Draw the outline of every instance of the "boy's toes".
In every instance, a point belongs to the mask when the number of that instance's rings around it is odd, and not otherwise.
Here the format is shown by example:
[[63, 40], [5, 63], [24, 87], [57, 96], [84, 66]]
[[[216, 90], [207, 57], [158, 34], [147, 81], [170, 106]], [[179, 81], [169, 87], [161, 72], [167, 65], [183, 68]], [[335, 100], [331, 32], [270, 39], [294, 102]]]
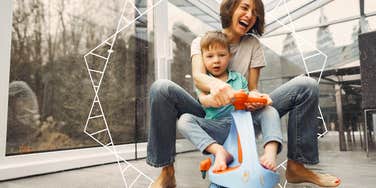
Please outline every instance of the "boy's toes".
[[226, 170], [227, 166], [228, 165], [221, 165], [220, 167], [220, 171], [222, 171]]

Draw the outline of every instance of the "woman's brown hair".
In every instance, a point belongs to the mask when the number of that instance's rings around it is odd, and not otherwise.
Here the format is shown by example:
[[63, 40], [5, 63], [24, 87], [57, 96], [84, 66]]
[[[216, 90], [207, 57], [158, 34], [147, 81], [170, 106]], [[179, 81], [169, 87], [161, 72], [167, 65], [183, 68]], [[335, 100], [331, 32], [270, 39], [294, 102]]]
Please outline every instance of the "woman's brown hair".
[[[232, 22], [232, 18], [233, 14], [238, 7], [241, 1], [242, 0], [223, 0], [220, 7], [220, 17], [222, 25], [222, 28], [227, 28], [231, 26]], [[264, 32], [265, 21], [264, 16], [265, 15], [264, 10], [264, 6], [262, 0], [251, 0], [253, 1], [254, 9], [254, 13], [256, 16], [256, 21], [254, 25], [248, 32], [249, 33], [253, 33], [258, 35], [261, 36]]]

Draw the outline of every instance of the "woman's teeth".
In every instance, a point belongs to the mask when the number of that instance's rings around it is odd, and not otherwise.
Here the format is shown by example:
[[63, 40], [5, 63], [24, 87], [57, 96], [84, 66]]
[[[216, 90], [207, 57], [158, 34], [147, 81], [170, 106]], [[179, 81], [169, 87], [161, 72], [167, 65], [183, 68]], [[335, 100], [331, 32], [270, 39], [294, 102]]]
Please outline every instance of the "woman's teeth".
[[241, 21], [238, 23], [244, 27], [248, 27], [248, 23], [243, 21]]

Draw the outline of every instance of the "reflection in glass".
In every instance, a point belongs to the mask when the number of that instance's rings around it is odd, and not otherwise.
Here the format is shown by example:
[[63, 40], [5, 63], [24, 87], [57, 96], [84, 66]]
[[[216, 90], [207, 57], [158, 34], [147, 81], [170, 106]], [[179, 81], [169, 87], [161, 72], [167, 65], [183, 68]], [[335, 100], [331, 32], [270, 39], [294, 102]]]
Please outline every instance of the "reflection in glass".
[[[168, 11], [169, 17], [169, 29], [171, 42], [172, 52], [172, 60], [170, 70], [171, 80], [176, 83], [183, 88], [194, 97], [196, 98], [196, 95], [194, 91], [194, 87], [192, 75], [192, 69], [190, 53], [191, 42], [199, 35], [204, 33], [209, 30], [215, 30], [207, 23], [205, 23], [201, 20], [194, 16], [196, 12], [193, 11], [193, 8], [189, 9], [185, 8], [183, 11], [182, 7], [178, 7], [170, 3]], [[200, 12], [204, 17], [208, 14], [204, 12]], [[177, 138], [185, 138], [178, 133]], [[195, 10], [202, 10], [196, 7]]]
[[[105, 1], [75, 0], [50, 1], [45, 0], [13, 0], [13, 27], [11, 49], [11, 64], [8, 112], [8, 122], [6, 151], [7, 155], [44, 151], [86, 147], [99, 145], [82, 132], [94, 97], [94, 93], [87, 69], [83, 57], [88, 52], [114, 33], [124, 1], [120, 0]], [[145, 141], [147, 136], [146, 129], [146, 124], [148, 116], [146, 106], [148, 89], [154, 78], [153, 44], [151, 23], [152, 17], [150, 12], [131, 25], [120, 33], [114, 45], [112, 54], [99, 91], [99, 97], [115, 144], [132, 143], [136, 141]], [[134, 1], [137, 8], [142, 11], [152, 4], [151, 1]], [[133, 7], [127, 7], [127, 18], [131, 20], [138, 15]], [[90, 62], [98, 67], [103, 66], [103, 61], [91, 58]], [[103, 48], [96, 53], [107, 53]]]

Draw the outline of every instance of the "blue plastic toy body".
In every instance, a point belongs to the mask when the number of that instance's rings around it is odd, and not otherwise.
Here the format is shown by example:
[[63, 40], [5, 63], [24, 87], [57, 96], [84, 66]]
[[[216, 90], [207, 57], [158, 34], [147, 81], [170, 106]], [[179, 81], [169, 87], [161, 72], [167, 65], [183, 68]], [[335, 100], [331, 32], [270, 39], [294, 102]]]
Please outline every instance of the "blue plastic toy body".
[[[243, 110], [237, 110], [232, 113], [233, 120], [231, 126], [230, 132], [223, 146], [224, 146], [229, 153], [231, 153], [234, 158], [233, 162], [228, 167], [226, 171], [213, 174], [212, 169], [214, 161], [214, 156], [212, 156], [212, 163], [210, 168], [208, 171], [209, 178], [212, 183], [210, 187], [214, 187], [243, 188], [272, 188], [279, 183], [279, 174], [264, 168], [259, 162], [252, 119], [251, 113]], [[238, 133], [240, 141], [242, 157], [241, 163], [239, 163], [238, 148]]]

